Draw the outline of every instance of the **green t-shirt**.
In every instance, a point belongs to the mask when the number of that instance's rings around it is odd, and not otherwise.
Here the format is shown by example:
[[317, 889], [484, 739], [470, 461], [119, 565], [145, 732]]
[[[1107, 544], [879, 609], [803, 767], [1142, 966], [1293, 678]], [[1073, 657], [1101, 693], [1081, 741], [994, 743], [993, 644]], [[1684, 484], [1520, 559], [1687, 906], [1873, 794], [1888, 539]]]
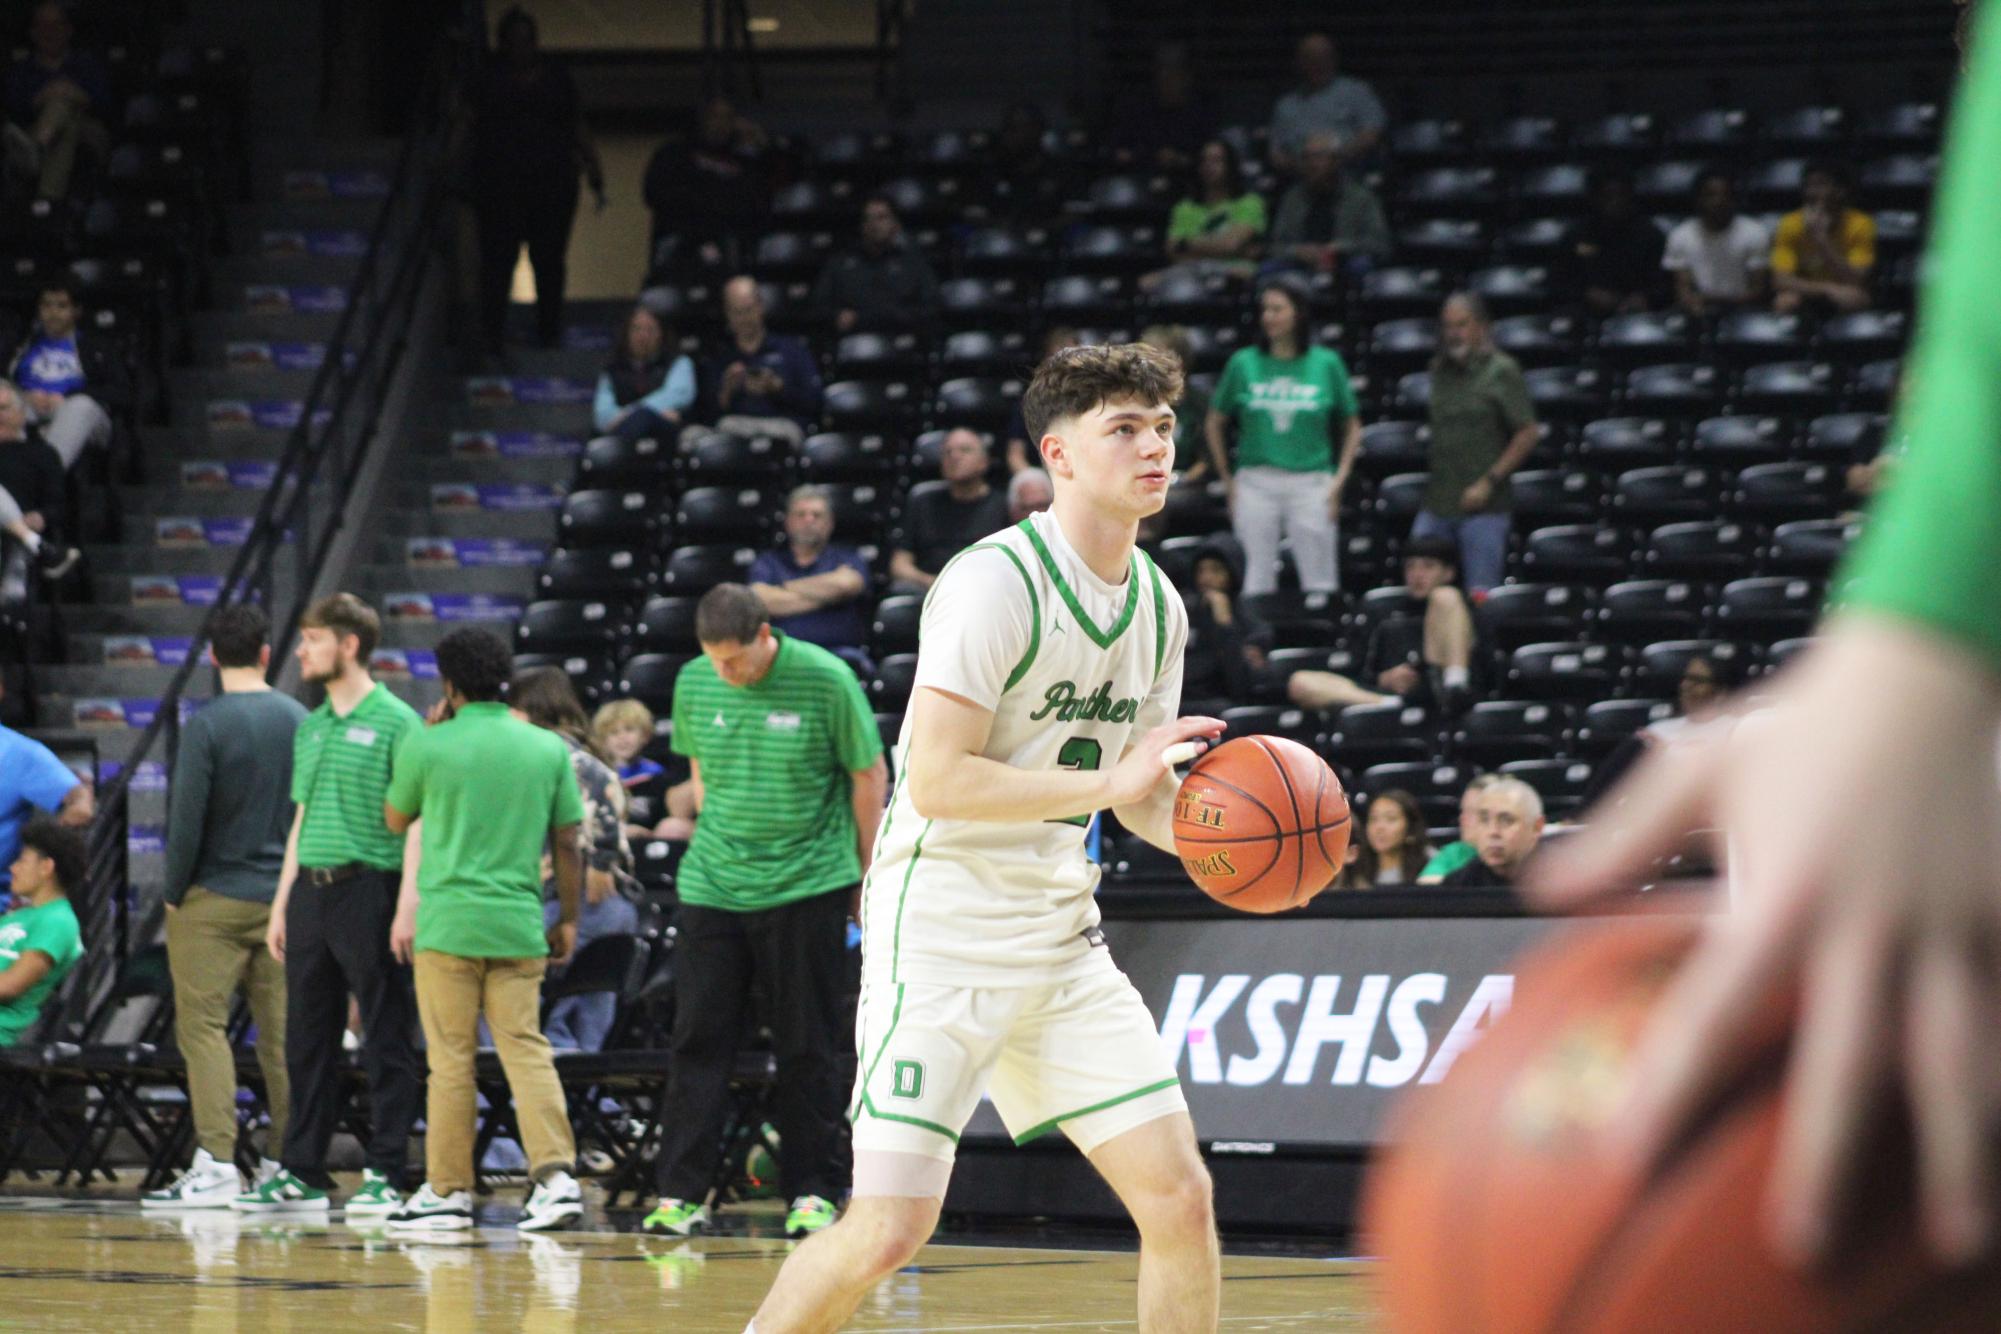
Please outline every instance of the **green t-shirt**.
[[1234, 198], [1211, 204], [1188, 198], [1176, 203], [1170, 214], [1167, 235], [1169, 245], [1214, 232], [1231, 225], [1245, 225], [1261, 236], [1267, 230], [1267, 211], [1262, 197], [1252, 191]]
[[1449, 875], [1474, 861], [1478, 854], [1475, 845], [1465, 840], [1456, 840], [1436, 852], [1420, 871], [1418, 879], [1422, 880]]
[[330, 699], [308, 714], [295, 733], [291, 799], [305, 809], [298, 845], [299, 866], [326, 868], [358, 862], [380, 869], [397, 869], [402, 865], [403, 839], [389, 832], [381, 813], [397, 751], [408, 735], [422, 728], [422, 719], [414, 710], [378, 682], [347, 716], [335, 715]]
[[0, 917], [0, 972], [12, 967], [26, 951], [40, 951], [54, 962], [48, 972], [21, 996], [0, 1004], [0, 1046], [11, 1045], [35, 1023], [43, 1004], [82, 955], [79, 925], [73, 909], [67, 898], [57, 898], [38, 906], [26, 907]]
[[1238, 429], [1235, 465], [1239, 467], [1265, 466], [1297, 472], [1333, 472], [1335, 465], [1337, 428], [1358, 415], [1359, 408], [1344, 360], [1331, 349], [1315, 346], [1296, 359], [1277, 359], [1258, 347], [1240, 348], [1227, 362], [1209, 404], [1210, 410], [1234, 418]]
[[[1423, 509], [1444, 518], [1461, 518], [1461, 492], [1493, 467], [1516, 432], [1536, 419], [1520, 365], [1505, 352], [1493, 350], [1465, 365], [1443, 354], [1433, 360], [1429, 419], [1432, 438], [1428, 455], [1429, 478], [1422, 500]], [[1504, 480], [1495, 487], [1485, 513], [1504, 513], [1512, 508], [1512, 487]]]
[[415, 948], [470, 958], [526, 958], [547, 954], [540, 862], [551, 828], [582, 823], [585, 811], [566, 745], [556, 733], [516, 720], [500, 702], [482, 702], [464, 705], [451, 720], [413, 733], [400, 749], [386, 799], [399, 813], [422, 817]]
[[699, 764], [704, 801], [690, 846], [678, 870], [677, 889], [683, 903], [732, 911], [759, 911], [852, 885], [861, 878], [850, 774], [869, 768], [883, 752], [879, 731], [854, 673], [843, 661], [816, 645], [780, 635], [778, 651], [766, 676], [747, 688], [724, 683], [705, 656], [694, 659], [679, 672], [674, 688], [672, 747]]
[[2001, 565], [2001, 351], [2001, 307], [1993, 296], [2001, 282], [2001, 237], [1994, 228], [1993, 201], [2001, 184], [2001, 15], [1990, 3], [1982, 14], [1950, 128], [1935, 205], [1916, 338], [1904, 377], [1896, 433], [1911, 442], [1835, 587], [1852, 575], [1845, 604], [1915, 620], [1951, 636], [2001, 672], [2001, 607], [1991, 581]]

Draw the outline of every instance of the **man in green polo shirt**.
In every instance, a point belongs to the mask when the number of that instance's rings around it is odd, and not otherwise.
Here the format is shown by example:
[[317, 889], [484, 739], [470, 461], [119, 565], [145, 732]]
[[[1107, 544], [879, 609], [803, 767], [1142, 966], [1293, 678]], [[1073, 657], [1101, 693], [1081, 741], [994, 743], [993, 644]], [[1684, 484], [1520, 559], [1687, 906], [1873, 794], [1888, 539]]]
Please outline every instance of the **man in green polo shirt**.
[[1445, 537], [1459, 545], [1462, 581], [1468, 593], [1479, 596], [1502, 582], [1511, 520], [1512, 496], [1507, 478], [1522, 466], [1539, 441], [1540, 431], [1521, 369], [1514, 359], [1494, 345], [1486, 305], [1476, 294], [1461, 292], [1448, 297], [1441, 311], [1441, 346], [1431, 365], [1429, 477], [1410, 537]]
[[[566, 1101], [540, 1021], [541, 986], [548, 962], [567, 963], [573, 951], [584, 875], [579, 834], [585, 811], [567, 747], [558, 734], [515, 719], [500, 698], [514, 670], [508, 644], [488, 630], [465, 626], [448, 633], [435, 650], [445, 698], [432, 726], [409, 739], [399, 753], [381, 814], [392, 830], [407, 830], [422, 816], [420, 860], [414, 894], [405, 893], [390, 938], [399, 957], [412, 957], [429, 1066], [426, 1118], [427, 1181], [389, 1221], [398, 1230], [457, 1230], [471, 1227], [476, 1119], [475, 1062], [483, 1014], [506, 1075], [534, 1183], [519, 1230], [551, 1229], [582, 1214], [582, 1193], [572, 1174], [575, 1149]], [[554, 864], [560, 914], [545, 936], [541, 867], [545, 840]]]
[[408, 1136], [419, 1109], [422, 1076], [414, 1043], [416, 1008], [409, 970], [394, 959], [388, 945], [404, 858], [404, 839], [384, 824], [382, 809], [395, 751], [422, 723], [416, 712], [372, 679], [366, 667], [381, 633], [376, 611], [350, 593], [323, 598], [302, 617], [297, 655], [303, 680], [325, 686], [326, 700], [299, 725], [294, 737], [291, 796], [296, 807], [267, 931], [267, 946], [286, 969], [286, 1060], [292, 1096], [280, 1170], [232, 1205], [242, 1212], [325, 1212], [331, 1183], [324, 1164], [342, 1104], [343, 1042], [350, 992], [359, 1002], [364, 1038], [360, 1054], [370, 1089], [371, 1123], [362, 1188], [344, 1205], [348, 1216], [385, 1215], [400, 1206]]
[[754, 984], [767, 995], [777, 1060], [777, 1105], [782, 1193], [791, 1201], [788, 1235], [803, 1236], [831, 1224], [841, 1187], [842, 1053], [852, 1047], [843, 1013], [845, 929], [852, 895], [868, 865], [888, 786], [879, 731], [851, 668], [823, 648], [773, 632], [761, 601], [745, 586], [727, 583], [708, 592], [697, 606], [696, 633], [704, 654], [685, 666], [674, 684], [672, 746], [690, 759], [702, 805], [692, 843], [679, 869], [674, 1024], [664, 1135], [657, 1163], [661, 1201], [643, 1229], [683, 1236], [708, 1225], [706, 1196], [716, 1169], [732, 1071]]

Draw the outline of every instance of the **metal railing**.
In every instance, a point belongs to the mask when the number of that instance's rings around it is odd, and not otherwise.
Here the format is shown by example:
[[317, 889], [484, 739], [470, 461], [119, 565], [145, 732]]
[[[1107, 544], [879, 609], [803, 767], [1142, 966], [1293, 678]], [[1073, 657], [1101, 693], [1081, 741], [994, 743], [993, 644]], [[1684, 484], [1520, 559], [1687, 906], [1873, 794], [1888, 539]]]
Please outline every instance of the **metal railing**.
[[[273, 627], [273, 672], [278, 669], [334, 542], [347, 523], [355, 485], [376, 446], [385, 404], [408, 346], [413, 314], [439, 244], [449, 188], [455, 105], [485, 46], [484, 5], [478, 0], [465, 0], [460, 23], [442, 39], [428, 79], [424, 113], [403, 143], [391, 182], [333, 332], [249, 531], [150, 722], [116, 776], [97, 793], [98, 814], [90, 830], [88, 889], [77, 903], [96, 978], [82, 990], [92, 996], [129, 954], [134, 943], [133, 896], [127, 875], [130, 797], [134, 779], [148, 760], [162, 756], [169, 770], [178, 747], [181, 701], [204, 658], [215, 616], [223, 608], [253, 600], [267, 607]], [[287, 605], [274, 605], [281, 574], [290, 565]], [[150, 913], [138, 926], [144, 935], [156, 925]]]

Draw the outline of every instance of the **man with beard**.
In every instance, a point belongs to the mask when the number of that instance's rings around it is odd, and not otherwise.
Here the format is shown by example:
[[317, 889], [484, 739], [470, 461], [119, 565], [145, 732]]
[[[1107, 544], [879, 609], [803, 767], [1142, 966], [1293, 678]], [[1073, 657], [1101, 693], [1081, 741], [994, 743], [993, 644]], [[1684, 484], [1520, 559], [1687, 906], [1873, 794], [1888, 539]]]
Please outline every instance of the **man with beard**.
[[315, 603], [302, 618], [297, 656], [304, 681], [325, 686], [327, 699], [300, 724], [295, 737], [291, 795], [296, 807], [267, 932], [267, 947], [286, 967], [287, 1013], [286, 1054], [292, 1101], [279, 1172], [233, 1203], [246, 1213], [324, 1213], [329, 1205], [325, 1155], [339, 1120], [342, 1039], [350, 992], [359, 1000], [364, 1037], [361, 1054], [370, 1089], [371, 1123], [362, 1188], [345, 1203], [347, 1216], [386, 1215], [400, 1208], [408, 1135], [421, 1106], [422, 1074], [412, 1035], [417, 1016], [410, 969], [394, 960], [390, 943], [404, 861], [405, 839], [389, 830], [382, 814], [396, 750], [423, 722], [414, 710], [372, 679], [366, 667], [381, 633], [378, 614], [359, 598], [342, 592]]

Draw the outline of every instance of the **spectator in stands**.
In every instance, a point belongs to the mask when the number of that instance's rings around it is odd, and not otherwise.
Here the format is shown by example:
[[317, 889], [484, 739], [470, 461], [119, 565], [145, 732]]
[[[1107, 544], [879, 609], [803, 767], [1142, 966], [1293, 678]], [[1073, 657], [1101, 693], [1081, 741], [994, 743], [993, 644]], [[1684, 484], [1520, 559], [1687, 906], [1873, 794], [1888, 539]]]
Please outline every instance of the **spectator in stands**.
[[1651, 722], [1623, 740], [1599, 763], [1584, 794], [1584, 806], [1590, 806], [1613, 787], [1646, 753], [1686, 732], [1691, 726], [1710, 721], [1722, 708], [1729, 694], [1742, 684], [1743, 674], [1737, 658], [1710, 654], [1697, 654], [1686, 660], [1677, 688], [1673, 715]]
[[1514, 358], [1494, 345], [1488, 311], [1479, 296], [1463, 291], [1447, 298], [1441, 312], [1441, 345], [1431, 364], [1429, 475], [1411, 537], [1447, 537], [1458, 545], [1463, 586], [1476, 599], [1502, 581], [1511, 523], [1509, 476], [1523, 465], [1541, 437], [1522, 371]]
[[1185, 712], [1211, 714], [1251, 701], [1273, 642], [1273, 631], [1239, 596], [1244, 576], [1244, 550], [1233, 536], [1220, 532], [1208, 538], [1197, 552], [1193, 573], [1194, 591], [1183, 594], [1189, 625], [1184, 660], [1183, 698]]
[[691, 835], [696, 811], [694, 786], [684, 766], [677, 771], [641, 753], [655, 735], [655, 718], [642, 702], [630, 698], [611, 701], [601, 706], [592, 719], [592, 732], [599, 749], [613, 765], [627, 798], [626, 834], [629, 840], [660, 838], [685, 840]]
[[370, 1090], [371, 1117], [362, 1187], [345, 1205], [348, 1216], [383, 1216], [400, 1207], [409, 1132], [420, 1110], [422, 1077], [412, 1032], [418, 1014], [409, 971], [390, 951], [390, 938], [405, 861], [405, 840], [386, 825], [383, 806], [397, 749], [422, 726], [417, 712], [372, 678], [367, 667], [380, 636], [380, 616], [357, 596], [341, 592], [313, 603], [302, 618], [296, 654], [303, 682], [325, 687], [326, 697], [295, 732], [291, 790], [294, 814], [266, 937], [266, 947], [287, 969], [285, 1053], [292, 1101], [278, 1172], [235, 1200], [232, 1207], [246, 1213], [319, 1212], [328, 1209], [326, 1158], [345, 1100], [343, 1043], [351, 993], [358, 1001], [365, 1035], [360, 1054]]
[[996, 221], [1016, 225], [1047, 224], [1062, 215], [1069, 175], [1047, 149], [1048, 122], [1040, 107], [1030, 101], [1019, 101], [1006, 107], [992, 146], [997, 193], [992, 206]]
[[1446, 888], [1510, 888], [1518, 881], [1523, 867], [1540, 841], [1545, 822], [1541, 797], [1532, 786], [1514, 777], [1497, 777], [1480, 796], [1481, 824], [1477, 845], [1477, 857], [1446, 875], [1437, 883]]
[[[675, 684], [673, 745], [690, 759], [703, 794], [703, 813], [677, 879], [680, 904], [675, 960], [676, 1007], [658, 1169], [660, 1204], [643, 1222], [643, 1230], [683, 1236], [708, 1225], [706, 1198], [717, 1164], [737, 1050], [748, 1024], [753, 989], [763, 991], [777, 1061], [776, 1122], [782, 1145], [781, 1194], [791, 1201], [786, 1233], [802, 1237], [830, 1225], [843, 1187], [843, 1051], [851, 1052], [852, 1011], [846, 1006], [845, 930], [851, 902], [867, 869], [888, 788], [880, 735], [859, 683], [845, 664], [817, 647], [774, 632], [757, 597], [741, 585], [723, 584], [704, 595], [696, 611], [702, 654], [683, 669]], [[768, 720], [782, 715], [794, 723], [776, 728]], [[756, 731], [754, 746], [732, 740]]]
[[1337, 46], [1331, 36], [1323, 32], [1312, 32], [1301, 38], [1294, 61], [1301, 85], [1277, 100], [1270, 125], [1269, 149], [1273, 166], [1281, 172], [1296, 172], [1307, 140], [1317, 135], [1329, 136], [1342, 163], [1353, 162], [1367, 155], [1377, 146], [1387, 125], [1387, 114], [1369, 83], [1340, 75]]
[[1169, 279], [1183, 276], [1248, 278], [1262, 249], [1268, 222], [1264, 199], [1246, 186], [1235, 151], [1222, 139], [1212, 139], [1200, 149], [1189, 191], [1171, 210], [1165, 238], [1170, 267], [1142, 276], [1140, 289], [1151, 292]]
[[865, 674], [874, 673], [868, 654], [867, 596], [871, 574], [866, 560], [853, 548], [831, 545], [836, 525], [831, 497], [823, 487], [802, 484], [789, 493], [784, 520], [785, 546], [759, 554], [749, 572], [749, 582], [775, 628], [788, 636], [826, 648]]
[[1573, 241], [1571, 286], [1591, 314], [1602, 316], [1646, 311], [1652, 303], [1660, 283], [1664, 251], [1663, 233], [1635, 207], [1634, 183], [1629, 173], [1615, 169], [1600, 169], [1593, 182], [1591, 213], [1583, 219]]
[[496, 27], [496, 52], [482, 67], [473, 93], [472, 196], [479, 224], [482, 319], [488, 350], [498, 355], [504, 345], [506, 319], [517, 260], [525, 244], [534, 274], [537, 340], [544, 348], [558, 346], [567, 275], [566, 253], [578, 203], [578, 176], [581, 169], [601, 210], [606, 204], [603, 169], [584, 126], [576, 85], [564, 65], [539, 50], [537, 22], [518, 5], [501, 14]]
[[1833, 313], [1865, 310], [1871, 303], [1870, 283], [1876, 260], [1876, 224], [1868, 214], [1851, 206], [1852, 176], [1844, 165], [1823, 159], [1808, 164], [1804, 173], [1801, 209], [1785, 214], [1776, 227], [1770, 257], [1776, 311], [1788, 314], [1809, 306]]
[[1040, 468], [1029, 468], [1015, 474], [1009, 479], [1006, 491], [1009, 518], [1011, 523], [1020, 523], [1030, 515], [1048, 509], [1054, 498], [1053, 485], [1048, 473]]
[[823, 387], [813, 356], [801, 339], [772, 333], [766, 328], [764, 298], [753, 278], [739, 275], [723, 287], [722, 304], [727, 331], [722, 349], [707, 365], [703, 386], [719, 415], [714, 426], [722, 433], [750, 438], [771, 437], [797, 447], [819, 409]]
[[1337, 880], [1335, 888], [1360, 890], [1415, 884], [1419, 872], [1433, 856], [1421, 808], [1411, 793], [1393, 788], [1371, 797], [1357, 851]]
[[110, 147], [110, 137], [105, 125], [112, 112], [110, 79], [103, 65], [93, 54], [75, 49], [73, 24], [66, 5], [45, 0], [30, 11], [28, 54], [9, 68], [5, 84], [9, 139], [35, 168], [37, 198], [60, 199], [68, 197], [79, 153], [102, 159]]
[[0, 379], [0, 605], [18, 604], [27, 597], [27, 564], [32, 561], [46, 580], [64, 577], [80, 557], [79, 551], [58, 541], [60, 520], [64, 507], [64, 479], [62, 462], [55, 450], [28, 427], [24, 396], [10, 383]]
[[[638, 928], [637, 895], [633, 853], [625, 832], [628, 809], [620, 779], [595, 744], [588, 721], [567, 673], [556, 667], [539, 667], [516, 673], [509, 685], [506, 702], [515, 716], [563, 739], [585, 812], [577, 836], [583, 860], [582, 904], [576, 919], [575, 949], [579, 951], [601, 936], [633, 934]], [[543, 1031], [553, 1048], [601, 1051], [616, 1017], [617, 992], [605, 991], [566, 997], [553, 1004], [543, 1022]], [[542, 884], [545, 931], [554, 929], [563, 910], [552, 858], [544, 857]]]
[[1856, 443], [1843, 474], [1845, 495], [1858, 506], [1875, 496], [1885, 485], [1909, 447], [1908, 434], [1886, 440], [1880, 433], [1872, 431], [1864, 434]]
[[69, 896], [82, 888], [89, 863], [82, 834], [47, 816], [36, 816], [19, 831], [18, 850], [8, 867], [15, 908], [0, 918], [0, 1046], [13, 1046], [35, 1026], [43, 1007], [83, 953], [79, 924]]
[[732, 272], [745, 258], [746, 237], [764, 223], [770, 211], [770, 187], [763, 156], [769, 140], [760, 126], [738, 113], [728, 98], [713, 95], [700, 107], [698, 131], [692, 141], [664, 143], [651, 157], [644, 173], [643, 196], [652, 216], [648, 263], [649, 282], [681, 272]]
[[238, 1139], [236, 1063], [228, 1031], [236, 992], [244, 992], [259, 1034], [255, 1048], [272, 1122], [259, 1176], [276, 1174], [290, 1103], [284, 1043], [287, 1022], [285, 967], [264, 948], [292, 818], [292, 767], [296, 730], [307, 713], [294, 698], [269, 687], [269, 620], [255, 603], [237, 603], [219, 609], [211, 623], [208, 654], [219, 675], [220, 695], [183, 725], [169, 792], [164, 891], [168, 961], [173, 983], [176, 1039], [185, 1063], [196, 1145], [190, 1168], [170, 1185], [142, 1196], [142, 1208], [227, 1208], [244, 1188], [234, 1164]]
[[[1276, 590], [1281, 538], [1289, 543], [1302, 589], [1310, 593], [1330, 593], [1338, 589], [1337, 527], [1340, 505], [1362, 440], [1359, 408], [1345, 362], [1337, 352], [1314, 343], [1310, 300], [1302, 284], [1283, 278], [1267, 281], [1259, 289], [1260, 338], [1255, 346], [1239, 349], [1226, 364], [1206, 413], [1205, 428], [1212, 467], [1228, 486], [1234, 530], [1248, 558], [1243, 594], [1253, 598]], [[1234, 462], [1226, 443], [1232, 425], [1237, 435]]]
[[[565, 1097], [540, 1020], [541, 987], [548, 966], [567, 964], [575, 950], [584, 878], [584, 806], [567, 747], [558, 738], [513, 718], [503, 700], [512, 659], [506, 642], [486, 628], [460, 625], [439, 641], [436, 653], [444, 697], [427, 722], [399, 747], [381, 814], [394, 835], [421, 828], [420, 869], [399, 897], [390, 936], [393, 952], [413, 965], [428, 1062], [425, 1184], [389, 1218], [392, 1229], [456, 1230], [470, 1227], [476, 1121], [474, 1068], [482, 1017], [492, 1033], [535, 1181], [518, 1230], [545, 1231], [582, 1215], [581, 1189], [573, 1177], [575, 1146]], [[553, 865], [558, 907], [554, 924], [545, 927], [541, 868], [546, 844]]]
[[1194, 354], [1187, 330], [1183, 326], [1155, 324], [1142, 331], [1139, 341], [1172, 354], [1179, 364], [1186, 384], [1182, 397], [1175, 406], [1176, 413], [1174, 470], [1176, 486], [1193, 486], [1207, 482], [1210, 468], [1206, 450], [1205, 427], [1210, 395], [1202, 385], [1192, 382]]
[[1365, 688], [1343, 675], [1325, 671], [1295, 671], [1286, 682], [1288, 699], [1301, 707], [1327, 711], [1353, 704], [1385, 703], [1395, 699], [1449, 713], [1460, 713], [1471, 700], [1473, 685], [1470, 673], [1478, 630], [1463, 592], [1456, 585], [1458, 550], [1449, 538], [1413, 538], [1403, 549], [1404, 604], [1382, 614], [1370, 633], [1361, 672], [1374, 688]]
[[597, 379], [592, 420], [597, 433], [631, 441], [650, 438], [670, 442], [677, 438], [685, 414], [695, 402], [697, 386], [693, 360], [677, 351], [671, 330], [653, 310], [643, 303], [634, 305], [616, 341], [612, 357]]
[[109, 447], [113, 428], [112, 414], [128, 410], [132, 404], [131, 378], [120, 350], [79, 327], [80, 308], [73, 285], [64, 278], [44, 280], [38, 299], [36, 320], [9, 364], [8, 373], [23, 391], [33, 420], [60, 456], [64, 469], [73, 468], [87, 446]]
[[1695, 193], [1695, 215], [1675, 227], [1669, 235], [1661, 266], [1674, 276], [1676, 304], [1694, 317], [1763, 303], [1770, 262], [1770, 240], [1764, 228], [1753, 219], [1739, 215], [1729, 174], [1713, 168], [1699, 175]]
[[1211, 97], [1197, 85], [1188, 46], [1183, 42], [1162, 42], [1154, 52], [1152, 81], [1148, 94], [1125, 99], [1116, 107], [1107, 139], [1115, 163], [1144, 170], [1180, 173], [1191, 167], [1203, 144], [1213, 136], [1217, 121]]
[[0, 724], [0, 893], [10, 887], [5, 868], [19, 851], [21, 828], [38, 813], [50, 814], [66, 827], [86, 826], [96, 814], [91, 786], [78, 778], [45, 744]]
[[905, 235], [891, 199], [873, 194], [863, 204], [858, 245], [826, 260], [813, 292], [813, 305], [838, 334], [860, 331], [926, 330], [934, 323], [938, 307], [938, 282], [930, 263]]
[[1437, 884], [1449, 875], [1477, 859], [1477, 846], [1481, 836], [1485, 814], [1482, 800], [1487, 790], [1501, 779], [1498, 774], [1486, 773], [1477, 776], [1470, 782], [1462, 794], [1458, 815], [1459, 839], [1440, 848], [1424, 866], [1417, 878], [1419, 884]]
[[[1006, 437], [1005, 456], [1007, 471], [1012, 475], [1027, 468], [1043, 466], [1038, 442], [1030, 440], [1018, 398], [1013, 407]], [[1041, 356], [1037, 364], [1063, 349], [1080, 345], [1079, 331], [1071, 326], [1058, 325], [1045, 330], [1041, 346]]]
[[986, 443], [976, 431], [962, 427], [948, 432], [940, 447], [940, 473], [945, 486], [912, 491], [901, 518], [899, 545], [893, 550], [890, 567], [895, 592], [921, 593], [927, 590], [950, 559], [967, 546], [1009, 525], [1006, 495], [994, 490], [988, 482], [989, 457]]
[[1319, 133], [1307, 139], [1301, 151], [1299, 179], [1289, 186], [1280, 201], [1268, 239], [1268, 258], [1260, 271], [1261, 276], [1289, 270], [1311, 273], [1333, 273], [1337, 267], [1351, 277], [1358, 277], [1389, 255], [1393, 241], [1381, 199], [1357, 173], [1342, 170], [1334, 137]]

